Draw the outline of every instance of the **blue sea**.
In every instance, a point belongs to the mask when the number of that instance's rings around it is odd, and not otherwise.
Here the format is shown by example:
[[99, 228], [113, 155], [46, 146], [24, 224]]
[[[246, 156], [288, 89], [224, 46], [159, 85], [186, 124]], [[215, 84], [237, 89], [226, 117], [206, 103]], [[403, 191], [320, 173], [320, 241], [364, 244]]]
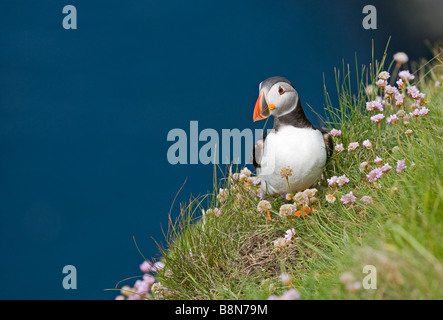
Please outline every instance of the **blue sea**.
[[[377, 10], [377, 29], [364, 30], [362, 22], [366, 15], [361, 12], [367, 1], [288, 0], [160, 1], [71, 0], [61, 1], [2, 0], [0, 7], [0, 299], [113, 299], [118, 292], [107, 290], [123, 279], [141, 274], [138, 266], [143, 260], [133, 240], [146, 258], [160, 259], [155, 242], [165, 243], [162, 230], [167, 231], [169, 212], [177, 217], [180, 202], [212, 190], [212, 164], [169, 164], [166, 153], [173, 142], [167, 141], [168, 132], [178, 127], [189, 134], [190, 121], [198, 121], [199, 130], [210, 128], [219, 132], [223, 129], [262, 128], [263, 123], [252, 123], [252, 114], [261, 81], [275, 75], [287, 77], [296, 87], [309, 119], [315, 124], [321, 123], [307, 105], [324, 114], [323, 78], [331, 92], [335, 92], [334, 67], [341, 68], [343, 59], [355, 70], [355, 56], [359, 65], [370, 63], [373, 44], [376, 57], [381, 58], [389, 39], [388, 60], [397, 51], [407, 52], [411, 60], [432, 56], [424, 40], [442, 37], [441, 3], [434, 1], [371, 1]], [[77, 272], [77, 289], [63, 288], [65, 265], [74, 265]], [[77, 29], [64, 29], [64, 5], [76, 7]], [[186, 179], [185, 184], [171, 210], [173, 199]]]

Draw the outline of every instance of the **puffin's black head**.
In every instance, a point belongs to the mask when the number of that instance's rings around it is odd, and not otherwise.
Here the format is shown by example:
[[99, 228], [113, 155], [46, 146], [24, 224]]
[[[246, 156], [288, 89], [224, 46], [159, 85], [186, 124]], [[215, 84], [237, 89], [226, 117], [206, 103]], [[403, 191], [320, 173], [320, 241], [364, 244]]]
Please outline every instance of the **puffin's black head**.
[[253, 121], [263, 120], [271, 115], [277, 118], [287, 114], [294, 110], [298, 104], [298, 94], [291, 82], [283, 77], [276, 76], [267, 79], [260, 83], [259, 90], [259, 96], [254, 109], [253, 117]]

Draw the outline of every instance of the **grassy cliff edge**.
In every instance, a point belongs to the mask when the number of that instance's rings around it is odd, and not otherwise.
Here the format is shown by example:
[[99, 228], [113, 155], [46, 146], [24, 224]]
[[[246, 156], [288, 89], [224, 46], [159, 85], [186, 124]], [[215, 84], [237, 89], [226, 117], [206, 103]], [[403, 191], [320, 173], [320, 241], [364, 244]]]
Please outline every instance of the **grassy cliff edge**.
[[441, 164], [442, 155], [443, 101], [442, 73], [443, 61], [440, 47], [433, 60], [412, 68], [413, 73], [406, 72], [407, 64], [395, 61], [387, 65], [386, 54], [380, 62], [373, 60], [369, 67], [361, 66], [351, 70], [348, 64], [336, 72], [337, 102], [333, 104], [325, 88], [326, 124], [334, 137], [335, 152], [325, 169], [324, 178], [315, 186], [310, 195], [300, 194], [271, 197], [261, 194], [259, 179], [246, 169], [236, 173], [226, 172], [214, 187], [213, 193], [195, 198], [181, 210], [180, 217], [170, 224], [167, 237], [167, 248], [160, 248], [165, 267], [156, 274], [157, 285], [146, 294], [147, 298], [180, 299], [354, 299], [443, 299], [443, 170]]

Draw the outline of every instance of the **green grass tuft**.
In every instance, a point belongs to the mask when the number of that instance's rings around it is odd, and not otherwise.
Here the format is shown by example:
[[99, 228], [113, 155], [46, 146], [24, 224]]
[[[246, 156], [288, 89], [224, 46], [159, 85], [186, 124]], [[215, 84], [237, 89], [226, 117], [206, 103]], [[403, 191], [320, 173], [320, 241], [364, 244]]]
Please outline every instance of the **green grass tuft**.
[[[235, 181], [229, 173], [215, 185], [213, 193], [193, 199], [181, 212], [179, 218], [169, 226], [166, 248], [160, 248], [166, 268], [157, 275], [157, 280], [169, 289], [166, 299], [266, 299], [272, 294], [280, 295], [289, 288], [278, 280], [279, 274], [288, 273], [292, 278], [291, 286], [300, 291], [302, 299], [443, 299], [443, 293], [443, 171], [442, 167], [443, 87], [434, 88], [435, 79], [441, 78], [443, 65], [441, 55], [416, 69], [414, 82], [426, 96], [430, 115], [407, 120], [413, 133], [411, 137], [406, 136], [402, 120], [395, 125], [382, 121], [380, 126], [370, 121], [370, 112], [366, 110], [366, 102], [376, 98], [376, 90], [369, 97], [365, 91], [367, 84], [374, 85], [380, 71], [386, 70], [385, 55], [380, 62], [372, 61], [371, 66], [356, 66], [354, 71], [347, 65], [336, 71], [337, 104], [332, 102], [325, 88], [326, 126], [342, 130], [342, 137], [333, 143], [343, 143], [345, 149], [350, 142], [359, 142], [360, 146], [356, 151], [335, 153], [325, 170], [324, 178], [317, 186], [319, 198], [312, 213], [290, 219], [278, 216], [280, 206], [288, 202], [281, 197], [267, 198], [272, 204], [272, 222], [256, 210], [259, 200], [256, 195], [259, 186]], [[356, 281], [362, 282], [366, 274], [362, 272], [364, 265], [374, 265], [377, 271], [377, 289], [350, 290], [339, 279], [344, 272], [352, 273]], [[369, 183], [359, 168], [360, 163], [367, 160], [374, 169], [374, 156], [378, 156], [394, 168], [375, 183]], [[336, 191], [326, 183], [326, 178], [345, 174], [351, 181], [337, 190], [335, 203], [327, 203], [325, 196]], [[286, 250], [276, 251], [272, 242], [291, 228], [295, 228], [296, 236]], [[339, 198], [352, 190], [358, 200], [352, 205], [344, 205]], [[405, 158], [407, 167], [402, 173], [396, 173], [396, 162]], [[386, 105], [383, 113], [387, 116], [398, 111], [399, 107]], [[366, 207], [359, 199], [364, 195], [372, 196], [374, 202]], [[368, 150], [361, 145], [366, 138], [372, 142], [373, 150]], [[406, 98], [405, 110], [411, 112], [411, 98]], [[220, 188], [226, 189], [225, 200], [218, 196]], [[209, 209], [220, 208], [221, 212], [218, 217]]]

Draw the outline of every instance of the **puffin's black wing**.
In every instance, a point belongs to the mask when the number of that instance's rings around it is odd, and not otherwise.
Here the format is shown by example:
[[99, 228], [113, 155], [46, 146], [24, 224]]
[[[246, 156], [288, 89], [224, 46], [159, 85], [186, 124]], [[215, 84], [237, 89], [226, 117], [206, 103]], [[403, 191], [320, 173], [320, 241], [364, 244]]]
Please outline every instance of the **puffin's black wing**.
[[332, 137], [327, 133], [329, 132], [322, 132], [323, 137], [325, 142], [327, 153], [327, 159], [328, 159], [332, 156], [333, 152], [333, 147], [334, 149]]
[[259, 168], [261, 167], [261, 162], [264, 150], [264, 142], [268, 133], [269, 132], [265, 132], [263, 135], [256, 143], [253, 147], [252, 154], [252, 156], [251, 156], [254, 167]]
[[332, 156], [334, 148], [333, 143], [332, 137], [328, 134], [328, 132], [326, 128], [319, 128], [315, 127], [315, 129], [319, 130], [322, 133], [326, 148], [327, 155], [327, 159], [328, 159]]

